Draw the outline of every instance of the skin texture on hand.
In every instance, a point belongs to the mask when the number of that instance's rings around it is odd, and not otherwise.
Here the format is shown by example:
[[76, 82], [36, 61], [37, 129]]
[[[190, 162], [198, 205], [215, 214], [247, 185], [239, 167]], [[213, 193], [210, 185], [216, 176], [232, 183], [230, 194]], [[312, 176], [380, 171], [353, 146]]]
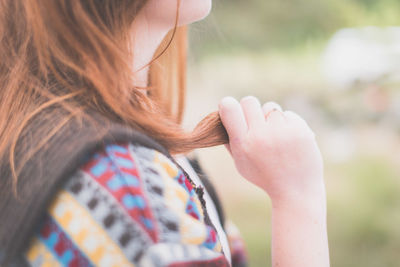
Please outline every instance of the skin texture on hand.
[[323, 176], [323, 164], [321, 155], [315, 139], [315, 135], [304, 120], [298, 115], [290, 111], [283, 111], [279, 105], [271, 102], [261, 105], [255, 97], [246, 97], [239, 102], [229, 96], [221, 101], [219, 111], [223, 123], [228, 133], [230, 141], [226, 147], [231, 154], [237, 169], [244, 178], [262, 189], [270, 196], [272, 203], [272, 256], [273, 266], [299, 266], [318, 267], [329, 266], [329, 256], [326, 225], [326, 198]]
[[300, 195], [308, 196], [317, 194], [323, 185], [323, 169], [322, 158], [315, 140], [315, 135], [302, 118], [293, 112], [289, 111], [283, 112], [277, 104], [267, 103], [263, 108], [255, 97], [245, 97], [239, 104], [235, 99], [227, 97], [222, 100], [220, 106], [220, 116], [230, 138], [229, 148], [239, 173], [245, 178], [267, 192], [273, 201], [280, 201]]

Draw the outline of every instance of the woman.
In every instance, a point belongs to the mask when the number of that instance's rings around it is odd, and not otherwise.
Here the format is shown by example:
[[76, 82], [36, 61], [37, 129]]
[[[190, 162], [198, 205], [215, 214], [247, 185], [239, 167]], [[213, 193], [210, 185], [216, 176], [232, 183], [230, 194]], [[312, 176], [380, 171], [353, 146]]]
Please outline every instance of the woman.
[[183, 132], [179, 126], [182, 116], [184, 89], [185, 25], [204, 18], [210, 12], [211, 0], [75, 0], [43, 0], [21, 1], [5, 0], [0, 2], [0, 73], [1, 91], [0, 134], [1, 173], [0, 196], [0, 263], [7, 266], [213, 266], [245, 265], [243, 258], [237, 252], [212, 189], [196, 167], [181, 155], [195, 148], [225, 144], [242, 176], [265, 191], [272, 199], [272, 266], [329, 266], [326, 226], [326, 210], [322, 160], [312, 132], [304, 121], [293, 112], [283, 110], [275, 103], [260, 104], [255, 97], [247, 97], [238, 102], [229, 96], [221, 101], [219, 111], [210, 115], [190, 134]]

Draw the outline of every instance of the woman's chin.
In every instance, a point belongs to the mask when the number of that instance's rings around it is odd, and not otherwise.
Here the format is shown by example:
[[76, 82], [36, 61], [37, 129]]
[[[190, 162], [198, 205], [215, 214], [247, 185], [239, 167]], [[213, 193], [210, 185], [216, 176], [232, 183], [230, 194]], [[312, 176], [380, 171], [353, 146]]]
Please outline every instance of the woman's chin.
[[[173, 28], [175, 24], [176, 17], [177, 11], [177, 0], [148, 0], [146, 5], [142, 12], [146, 20], [151, 24], [156, 25], [160, 25], [163, 27]], [[189, 24], [204, 19], [210, 13], [212, 6], [212, 0], [181, 0], [180, 4], [178, 25], [181, 26]]]
[[180, 26], [189, 24], [202, 20], [208, 16], [211, 11], [212, 5], [212, 0], [182, 0], [181, 5], [179, 17], [179, 23], [178, 23]]

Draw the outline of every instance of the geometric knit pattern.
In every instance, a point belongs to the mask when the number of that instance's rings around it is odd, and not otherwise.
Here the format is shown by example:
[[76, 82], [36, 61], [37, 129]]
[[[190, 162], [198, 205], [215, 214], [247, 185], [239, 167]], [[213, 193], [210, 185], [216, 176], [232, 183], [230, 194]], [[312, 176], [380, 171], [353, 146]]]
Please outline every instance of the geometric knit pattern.
[[28, 262], [31, 266], [157, 266], [230, 266], [224, 255], [215, 230], [205, 223], [205, 215], [200, 201], [190, 181], [175, 163], [158, 151], [129, 143], [119, 143], [105, 146], [84, 163], [66, 183], [53, 200], [25, 255]]

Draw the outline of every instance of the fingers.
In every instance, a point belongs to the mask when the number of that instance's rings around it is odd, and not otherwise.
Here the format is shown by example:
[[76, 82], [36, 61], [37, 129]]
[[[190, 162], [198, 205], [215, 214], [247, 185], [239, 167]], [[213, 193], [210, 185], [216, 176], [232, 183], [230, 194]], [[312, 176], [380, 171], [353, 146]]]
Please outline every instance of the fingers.
[[281, 107], [280, 105], [274, 102], [268, 102], [264, 104], [262, 108], [264, 113], [265, 119], [267, 122], [268, 123], [277, 123], [285, 121], [285, 117]]
[[291, 111], [283, 111], [280, 105], [274, 102], [268, 102], [261, 106], [257, 98], [250, 96], [244, 98], [239, 102], [232, 97], [226, 97], [221, 100], [219, 113], [222, 121], [228, 133], [230, 141], [235, 140], [241, 140], [246, 136], [248, 129], [255, 129], [266, 123], [273, 127], [284, 124], [297, 125], [302, 125], [309, 128], [306, 122], [297, 114]]
[[242, 107], [245, 118], [249, 129], [254, 128], [261, 124], [265, 123], [265, 119], [260, 103], [258, 99], [252, 96], [250, 96], [243, 98], [240, 102], [241, 107]]
[[286, 121], [284, 122], [291, 123], [300, 124], [308, 128], [309, 128], [307, 122], [300, 116], [296, 113], [292, 111], [288, 110], [286, 111], [282, 111], [282, 109], [280, 105], [274, 102], [268, 102], [264, 104], [262, 108], [265, 115], [265, 118], [267, 122], [273, 122], [271, 123], [281, 122]]
[[284, 112], [285, 117], [291, 122], [298, 124], [301, 124], [307, 127], [308, 127], [308, 125], [307, 123], [301, 116], [294, 112], [289, 110]]
[[247, 125], [245, 117], [243, 112], [241, 106], [237, 100], [232, 97], [226, 97], [221, 100], [219, 107], [219, 113], [223, 124], [227, 131], [230, 141], [235, 140], [240, 140], [246, 135], [247, 131]]
[[288, 110], [284, 112], [285, 116], [289, 119], [293, 121], [297, 121], [299, 122], [306, 123], [302, 117], [301, 117], [296, 113], [292, 111]]
[[262, 107], [263, 111], [266, 117], [267, 115], [268, 117], [268, 113], [269, 113], [273, 110], [275, 109], [281, 111], [282, 113], [282, 109], [280, 105], [274, 102], [269, 102], [265, 103]]
[[285, 111], [284, 114], [286, 118], [290, 121], [299, 125], [300, 125], [305, 128], [315, 137], [315, 135], [311, 128], [310, 128], [308, 124], [301, 116], [296, 113], [292, 111]]

